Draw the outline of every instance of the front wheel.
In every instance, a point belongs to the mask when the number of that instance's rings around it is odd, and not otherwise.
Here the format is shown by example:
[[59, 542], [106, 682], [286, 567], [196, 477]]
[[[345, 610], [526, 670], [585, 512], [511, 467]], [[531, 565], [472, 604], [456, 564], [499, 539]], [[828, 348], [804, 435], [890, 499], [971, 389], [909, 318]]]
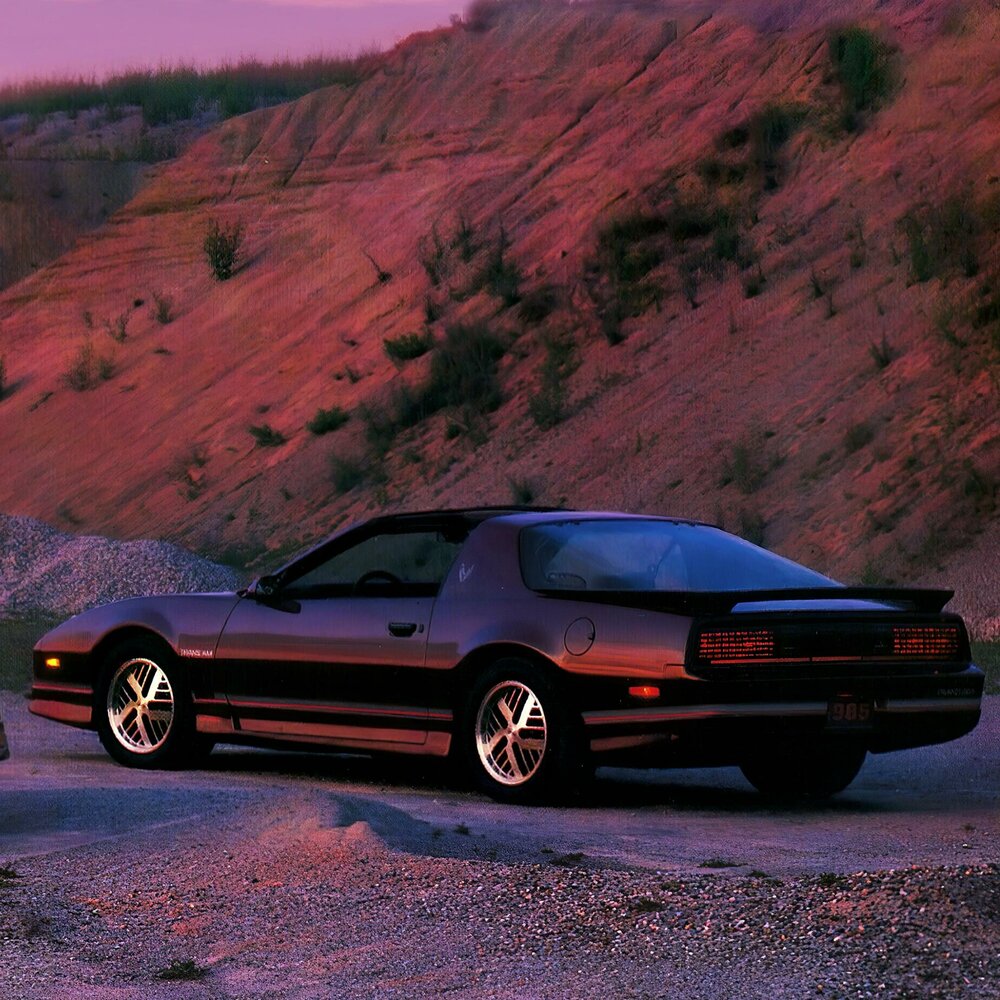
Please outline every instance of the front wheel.
[[169, 649], [151, 640], [132, 640], [115, 648], [107, 659], [98, 692], [96, 708], [97, 729], [102, 743], [113, 759], [127, 766], [150, 769], [181, 766], [185, 762], [195, 743], [193, 706], [180, 666]]
[[514, 658], [505, 658], [494, 663], [478, 679], [471, 691], [463, 717], [461, 740], [464, 761], [477, 787], [499, 801], [515, 803], [554, 800], [577, 786], [586, 763], [573, 715], [553, 680], [542, 670], [529, 662]]
[[765, 747], [743, 761], [740, 767], [746, 779], [766, 797], [778, 800], [791, 800], [807, 798], [819, 799], [826, 798], [846, 789], [858, 774], [866, 757], [866, 750], [862, 747], [842, 745], [830, 741], [802, 746]]

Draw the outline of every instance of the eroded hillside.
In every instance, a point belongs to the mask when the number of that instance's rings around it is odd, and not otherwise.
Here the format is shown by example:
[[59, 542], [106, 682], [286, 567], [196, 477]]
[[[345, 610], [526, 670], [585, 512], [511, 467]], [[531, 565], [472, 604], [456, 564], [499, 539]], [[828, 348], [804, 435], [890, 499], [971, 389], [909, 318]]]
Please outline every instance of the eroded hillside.
[[[910, 579], [926, 573], [985, 530], [994, 538], [1000, 440], [997, 399], [1000, 343], [1000, 13], [985, 3], [946, 10], [937, 2], [844, 6], [814, 3], [780, 17], [742, 4], [483, 8], [469, 25], [409, 38], [367, 80], [230, 120], [193, 144], [95, 234], [0, 297], [0, 349], [7, 369], [0, 421], [4, 460], [0, 508], [78, 530], [165, 537], [224, 556], [267, 561], [368, 510], [515, 500], [672, 512], [720, 521], [758, 541], [846, 577]], [[202, 246], [210, 220], [245, 234], [235, 275], [215, 279]], [[855, 66], [855, 29], [873, 63]]]

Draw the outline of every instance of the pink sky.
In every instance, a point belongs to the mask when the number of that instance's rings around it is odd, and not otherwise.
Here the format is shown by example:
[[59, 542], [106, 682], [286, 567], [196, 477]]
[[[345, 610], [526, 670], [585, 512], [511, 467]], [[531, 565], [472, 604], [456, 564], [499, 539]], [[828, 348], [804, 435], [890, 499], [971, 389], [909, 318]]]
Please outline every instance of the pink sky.
[[414, 31], [449, 23], [449, 13], [460, 13], [467, 0], [398, 0], [382, 3], [371, 0], [177, 0], [2, 0], [0, 19], [0, 81], [9, 82], [28, 77], [69, 74], [102, 75], [111, 70], [167, 62], [213, 63], [246, 55], [263, 57], [353, 52], [376, 43], [385, 48]]

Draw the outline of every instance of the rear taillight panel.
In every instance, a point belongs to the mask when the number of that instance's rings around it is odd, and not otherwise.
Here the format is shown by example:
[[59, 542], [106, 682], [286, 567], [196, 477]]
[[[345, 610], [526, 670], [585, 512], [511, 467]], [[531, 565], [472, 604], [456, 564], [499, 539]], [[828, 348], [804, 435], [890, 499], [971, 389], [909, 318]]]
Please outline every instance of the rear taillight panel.
[[766, 664], [864, 662], [967, 662], [970, 654], [965, 629], [959, 619], [936, 622], [899, 622], [833, 618], [825, 619], [744, 622], [731, 620], [710, 622], [694, 626], [689, 647], [689, 664], [696, 668], [721, 668], [743, 664]]
[[775, 655], [775, 639], [774, 632], [767, 628], [739, 629], [727, 628], [701, 631], [698, 638], [698, 659], [703, 662], [712, 663], [740, 662], [745, 660], [772, 659]]

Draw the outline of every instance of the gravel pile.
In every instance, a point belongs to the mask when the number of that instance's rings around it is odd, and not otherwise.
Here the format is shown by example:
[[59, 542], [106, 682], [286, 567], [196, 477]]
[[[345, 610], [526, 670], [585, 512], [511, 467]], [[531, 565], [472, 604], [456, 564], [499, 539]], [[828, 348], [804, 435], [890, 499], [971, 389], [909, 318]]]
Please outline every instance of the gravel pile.
[[40, 612], [65, 617], [93, 606], [128, 597], [160, 593], [234, 590], [245, 582], [235, 570], [210, 562], [172, 544], [152, 540], [121, 542], [97, 536], [73, 536], [34, 519], [0, 514], [0, 617]]
[[[0, 878], [0, 993], [27, 998], [72, 996], [159, 997], [635, 997], [776, 998], [829, 997], [984, 998], [1000, 996], [1000, 866], [922, 868], [844, 875], [774, 878], [763, 873], [690, 875], [603, 867], [583, 857], [549, 856], [530, 863], [475, 859], [475, 836], [441, 831], [442, 851], [452, 853], [456, 838], [468, 842], [467, 858], [389, 850], [365, 822], [330, 828], [290, 807], [282, 815], [164, 847], [124, 843], [111, 852], [96, 846], [70, 856], [16, 862], [16, 877]], [[171, 970], [193, 981], [182, 985], [162, 979]]]

